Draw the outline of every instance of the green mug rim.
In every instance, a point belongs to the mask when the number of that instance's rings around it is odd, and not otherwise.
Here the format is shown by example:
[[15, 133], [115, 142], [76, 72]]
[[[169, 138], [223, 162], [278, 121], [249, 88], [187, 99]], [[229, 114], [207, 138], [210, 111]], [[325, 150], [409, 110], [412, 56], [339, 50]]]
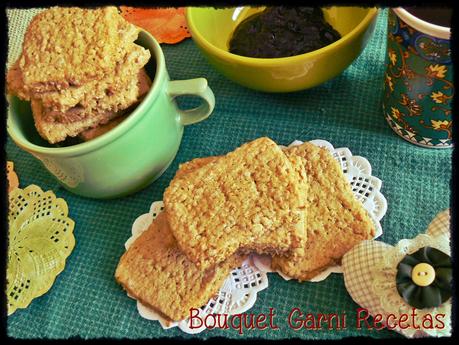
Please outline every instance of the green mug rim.
[[[153, 51], [156, 65], [155, 75], [150, 89], [147, 94], [137, 107], [133, 110], [127, 118], [114, 128], [100, 136], [87, 142], [65, 147], [45, 147], [31, 143], [27, 140], [19, 138], [16, 134], [16, 128], [12, 129], [10, 117], [11, 108], [8, 104], [7, 129], [8, 133], [15, 143], [26, 150], [36, 153], [48, 154], [56, 156], [78, 156], [98, 149], [110, 143], [132, 128], [142, 117], [145, 111], [157, 97], [160, 91], [160, 85], [166, 72], [164, 55], [159, 44], [153, 36], [145, 30], [141, 30], [139, 36], [144, 35], [148, 41], [148, 47], [143, 47]], [[9, 104], [13, 96], [8, 94], [7, 98]]]

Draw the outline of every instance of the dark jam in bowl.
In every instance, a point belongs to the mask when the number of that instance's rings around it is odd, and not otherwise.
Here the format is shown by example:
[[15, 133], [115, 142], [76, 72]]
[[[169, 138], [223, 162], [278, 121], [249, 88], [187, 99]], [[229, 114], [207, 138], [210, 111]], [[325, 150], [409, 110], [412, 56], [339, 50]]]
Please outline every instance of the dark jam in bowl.
[[261, 58], [276, 58], [292, 56], [307, 53], [321, 48], [332, 43], [341, 38], [340, 34], [329, 24], [325, 21], [323, 12], [321, 8], [313, 7], [270, 7], [243, 20], [236, 28], [229, 42], [229, 51], [234, 54], [250, 57]]

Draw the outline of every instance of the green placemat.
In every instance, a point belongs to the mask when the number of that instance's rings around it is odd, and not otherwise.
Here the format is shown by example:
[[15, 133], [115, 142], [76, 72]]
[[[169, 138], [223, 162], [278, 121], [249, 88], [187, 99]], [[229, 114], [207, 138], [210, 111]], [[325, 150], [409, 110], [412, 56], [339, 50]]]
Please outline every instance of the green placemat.
[[[75, 220], [76, 247], [68, 260], [66, 268], [46, 295], [34, 300], [27, 309], [18, 311], [7, 319], [8, 336], [20, 338], [67, 338], [75, 335], [85, 338], [110, 337], [146, 338], [183, 336], [192, 337], [176, 329], [163, 330], [158, 323], [142, 319], [137, 312], [134, 300], [130, 299], [112, 277], [119, 259], [124, 250], [124, 243], [130, 235], [132, 222], [140, 215], [147, 212], [152, 201], [159, 200], [180, 163], [196, 157], [223, 154], [247, 141], [266, 135], [281, 144], [288, 144], [295, 139], [305, 140], [326, 139], [336, 147], [349, 147], [353, 154], [366, 157], [373, 166], [373, 175], [384, 181], [382, 191], [388, 201], [388, 210], [381, 223], [384, 231], [381, 240], [393, 244], [403, 238], [409, 238], [423, 232], [436, 213], [450, 206], [451, 150], [430, 150], [415, 146], [401, 139], [387, 125], [381, 110], [381, 97], [383, 85], [387, 11], [381, 11], [374, 35], [363, 53], [342, 75], [314, 89], [288, 94], [266, 94], [244, 88], [228, 80], [216, 72], [207, 62], [190, 39], [174, 46], [162, 45], [171, 79], [206, 77], [217, 98], [214, 114], [206, 121], [186, 128], [178, 155], [164, 175], [144, 190], [126, 198], [109, 201], [90, 200], [73, 195], [62, 188], [34, 157], [20, 149], [8, 138], [6, 147], [7, 159], [13, 161], [22, 187], [33, 183], [45, 190], [51, 190], [68, 202], [70, 218]], [[249, 313], [268, 313], [270, 307], [275, 308], [279, 330], [260, 330], [244, 331], [244, 336], [277, 339], [296, 337], [308, 339], [345, 337], [349, 336], [400, 337], [396, 333], [388, 331], [356, 330], [354, 316], [358, 307], [346, 292], [342, 275], [334, 274], [321, 283], [300, 283], [293, 281], [285, 281], [277, 275], [269, 274], [269, 288], [258, 294], [258, 300]], [[347, 329], [332, 331], [293, 330], [287, 326], [287, 315], [294, 306], [311, 313], [347, 313]], [[18, 54], [23, 31], [32, 12], [15, 10], [8, 13], [10, 28], [10, 54]], [[241, 338], [236, 330], [211, 330], [195, 336], [205, 338], [216, 336]]]

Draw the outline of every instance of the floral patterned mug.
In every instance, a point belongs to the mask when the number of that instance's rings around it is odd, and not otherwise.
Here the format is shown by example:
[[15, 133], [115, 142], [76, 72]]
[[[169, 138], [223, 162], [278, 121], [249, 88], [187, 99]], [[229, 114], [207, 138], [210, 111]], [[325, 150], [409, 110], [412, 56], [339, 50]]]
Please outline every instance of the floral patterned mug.
[[383, 102], [383, 110], [385, 118], [393, 130], [403, 138], [414, 144], [431, 148], [446, 148], [452, 146], [452, 99], [454, 95], [453, 72], [450, 44], [450, 28], [432, 24], [418, 18], [402, 8], [389, 9], [387, 50]]

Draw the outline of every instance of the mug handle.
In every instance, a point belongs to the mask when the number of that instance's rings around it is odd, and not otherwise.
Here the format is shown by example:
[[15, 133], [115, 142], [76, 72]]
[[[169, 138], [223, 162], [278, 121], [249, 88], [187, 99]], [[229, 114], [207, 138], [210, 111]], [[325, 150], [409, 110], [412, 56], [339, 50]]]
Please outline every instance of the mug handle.
[[178, 96], [185, 95], [197, 96], [203, 99], [202, 104], [196, 108], [183, 110], [178, 109], [179, 117], [179, 122], [183, 125], [190, 125], [201, 121], [207, 118], [213, 111], [215, 104], [215, 97], [212, 91], [209, 87], [206, 78], [197, 78], [195, 79], [169, 81], [168, 92], [169, 96], [173, 99]]

